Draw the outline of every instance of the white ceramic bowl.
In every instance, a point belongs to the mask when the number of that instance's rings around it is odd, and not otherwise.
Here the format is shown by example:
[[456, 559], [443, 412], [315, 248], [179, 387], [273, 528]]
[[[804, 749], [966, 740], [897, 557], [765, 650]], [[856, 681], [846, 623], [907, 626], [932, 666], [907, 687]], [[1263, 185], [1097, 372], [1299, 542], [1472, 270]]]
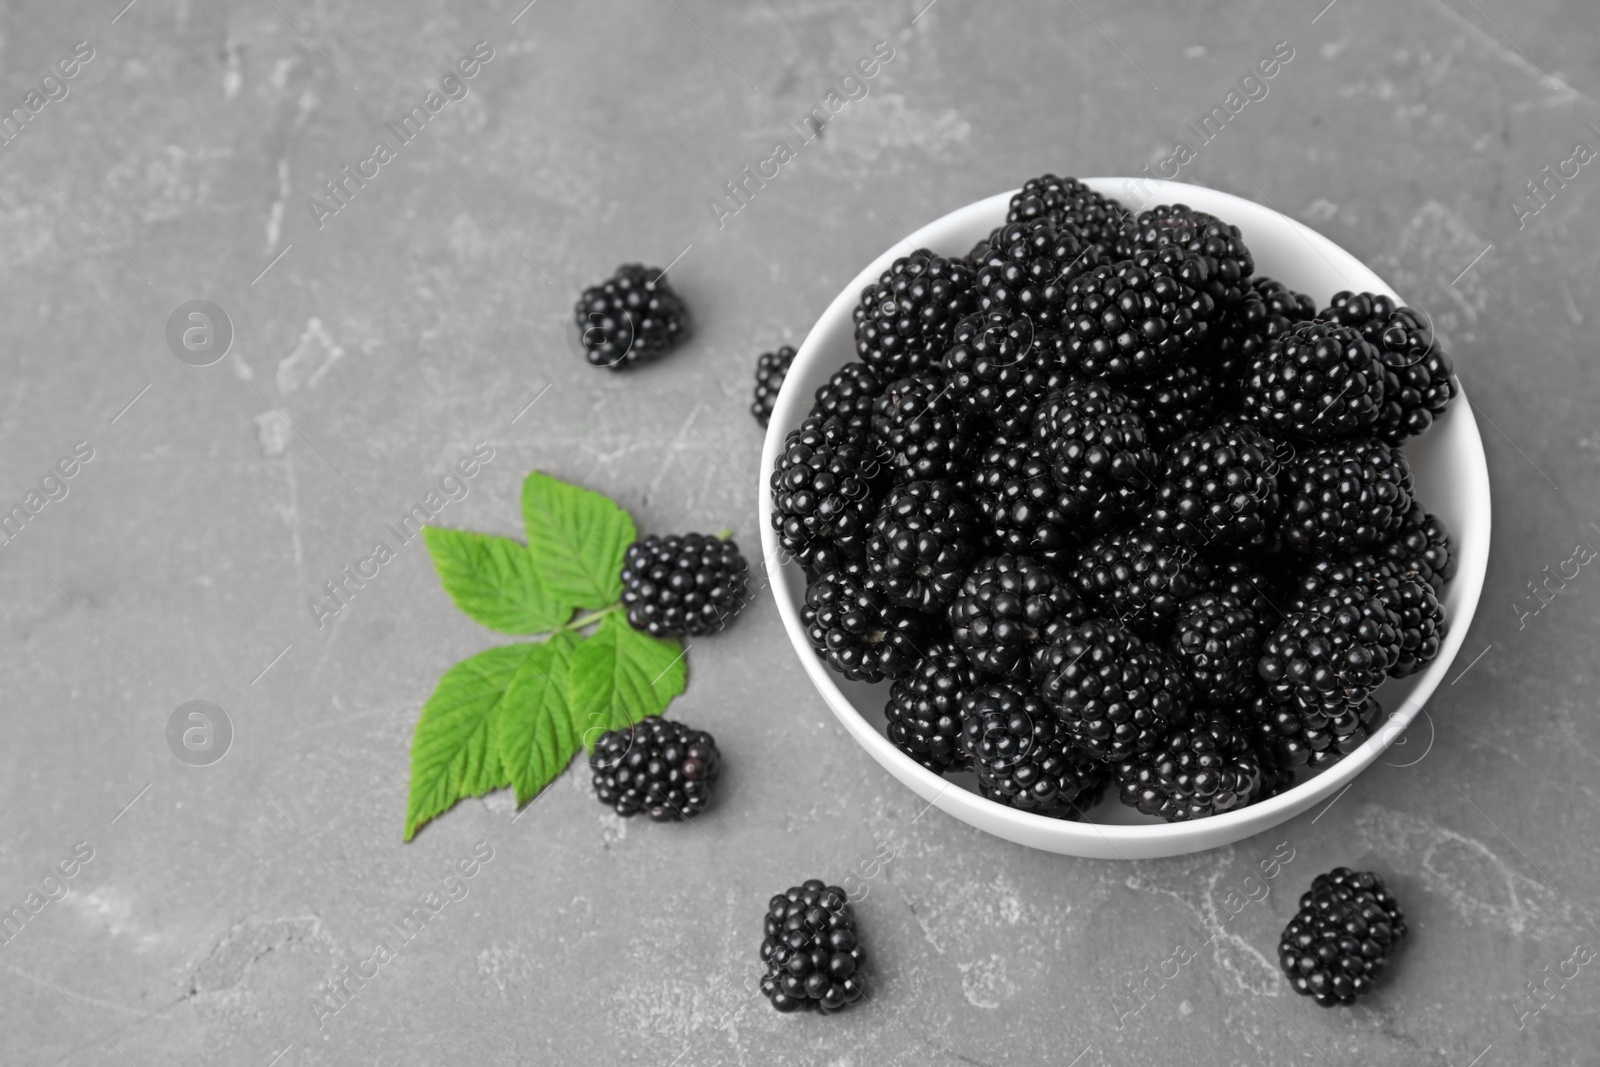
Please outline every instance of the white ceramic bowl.
[[[760, 501], [762, 549], [783, 624], [810, 678], [837, 717], [872, 758], [922, 798], [957, 819], [1011, 841], [1052, 852], [1083, 857], [1130, 860], [1183, 854], [1233, 843], [1277, 825], [1333, 796], [1379, 757], [1405, 729], [1448, 673], [1467, 633], [1481, 591], [1489, 549], [1490, 503], [1486, 464], [1479, 433], [1465, 395], [1458, 396], [1429, 432], [1405, 445], [1420, 500], [1448, 524], [1459, 566], [1444, 598], [1449, 630], [1437, 659], [1421, 674], [1385, 684], [1377, 695], [1389, 715], [1362, 748], [1278, 797], [1229, 813], [1187, 823], [1167, 824], [1149, 819], [1120, 804], [1111, 793], [1083, 822], [1050, 819], [1010, 808], [979, 796], [969, 775], [943, 779], [898, 751], [884, 734], [884, 706], [890, 684], [855, 684], [830, 671], [809, 645], [801, 620], [805, 579], [797, 563], [785, 564], [770, 518], [769, 476], [788, 432], [802, 421], [819, 386], [854, 356], [852, 312], [862, 290], [898, 258], [921, 246], [947, 255], [964, 253], [1004, 220], [1011, 192], [968, 205], [922, 228], [873, 261], [834, 299], [800, 348], [775, 405], [763, 451]], [[1183, 183], [1149, 182], [1144, 203], [1184, 203], [1238, 225], [1255, 258], [1257, 270], [1311, 296], [1320, 308], [1340, 289], [1398, 295], [1372, 271], [1329, 240], [1271, 209], [1226, 193]], [[1128, 201], [1129, 179], [1083, 179], [1099, 192]], [[1416, 762], [1421, 741], [1397, 763]]]

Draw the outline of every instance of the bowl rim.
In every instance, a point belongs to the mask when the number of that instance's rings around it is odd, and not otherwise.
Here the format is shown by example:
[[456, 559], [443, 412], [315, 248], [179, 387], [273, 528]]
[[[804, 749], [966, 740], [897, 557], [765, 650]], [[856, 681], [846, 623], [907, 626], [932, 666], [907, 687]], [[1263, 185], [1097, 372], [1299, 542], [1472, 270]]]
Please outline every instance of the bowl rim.
[[[916, 764], [860, 713], [808, 642], [796, 603], [781, 585], [785, 556], [771, 523], [770, 476], [787, 434], [803, 419], [811, 398], [794, 385], [804, 367], [828, 358], [819, 339], [824, 327], [849, 319], [862, 290], [900, 257], [919, 247], [933, 247], [945, 254], [964, 254], [940, 249], [946, 232], [982, 219], [989, 228], [1003, 220], [1013, 189], [969, 204], [922, 226], [873, 259], [829, 304], [800, 345], [773, 409], [763, 446], [758, 490], [760, 532], [765, 572], [786, 631], [813, 685], [851, 735], [886, 770], [930, 803], [961, 821], [1014, 842], [1073, 855], [1131, 859], [1122, 845], [1142, 858], [1222, 846], [1278, 825], [1346, 787], [1403, 733], [1435, 691], [1459, 651], [1473, 620], [1485, 577], [1491, 528], [1488, 469], [1472, 407], [1462, 389], [1444, 418], [1463, 421], [1464, 454], [1454, 474], [1464, 476], [1466, 525], [1483, 535], [1462, 543], [1462, 531], [1451, 530], [1458, 567], [1451, 589], [1456, 607], [1438, 656], [1415, 680], [1410, 695], [1386, 717], [1362, 746], [1328, 768], [1272, 798], [1202, 820], [1124, 824], [1050, 818], [1002, 805]], [[1237, 224], [1245, 217], [1260, 225], [1289, 227], [1342, 276], [1356, 275], [1357, 288], [1401, 298], [1382, 278], [1341, 246], [1274, 209], [1216, 189], [1181, 182], [1125, 177], [1079, 178], [1102, 194], [1114, 196], [1138, 186], [1149, 191], [1141, 206], [1202, 201], [1201, 208]]]

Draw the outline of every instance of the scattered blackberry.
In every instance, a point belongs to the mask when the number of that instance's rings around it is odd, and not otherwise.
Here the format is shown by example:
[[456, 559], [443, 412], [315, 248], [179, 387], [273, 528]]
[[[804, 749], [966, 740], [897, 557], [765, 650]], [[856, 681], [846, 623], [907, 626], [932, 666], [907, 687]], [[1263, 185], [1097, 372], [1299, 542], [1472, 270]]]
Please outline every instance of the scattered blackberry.
[[1309, 604], [1305, 611], [1293, 612], [1266, 640], [1256, 669], [1267, 685], [1267, 695], [1279, 704], [1293, 703], [1303, 715], [1335, 715], [1360, 706], [1400, 658], [1399, 617], [1380, 600], [1359, 590], [1333, 590]]
[[837, 417], [851, 430], [865, 436], [870, 434], [874, 403], [882, 393], [887, 383], [866, 363], [852, 362], [844, 365], [816, 392], [810, 416]]
[[858, 558], [864, 553], [868, 528], [875, 511], [873, 495], [882, 470], [869, 448], [837, 418], [810, 417], [787, 436], [784, 452], [777, 459], [770, 480], [772, 499], [771, 522], [785, 551], [807, 567], [844, 558]]
[[1374, 439], [1357, 439], [1307, 448], [1286, 467], [1280, 485], [1283, 496], [1281, 531], [1287, 548], [1305, 555], [1328, 555], [1354, 552], [1378, 547], [1401, 529], [1412, 507], [1413, 477], [1403, 452]]
[[749, 601], [748, 566], [734, 541], [701, 534], [649, 536], [634, 542], [626, 551], [621, 572], [622, 600], [630, 626], [656, 636], [683, 635], [702, 636], [722, 631]]
[[961, 647], [973, 665], [984, 673], [1015, 681], [1025, 680], [1030, 674], [1030, 657], [1037, 646], [1051, 641], [1059, 632], [1084, 620], [1088, 614], [1072, 588], [1056, 578], [1052, 572], [1029, 558], [1002, 555], [983, 560], [964, 580], [960, 593], [952, 602], [948, 612], [954, 642]]
[[1341, 867], [1315, 878], [1309, 891], [1300, 897], [1299, 911], [1283, 931], [1278, 948], [1280, 965], [1295, 992], [1314, 997], [1319, 1005], [1349, 1004], [1370, 991], [1386, 969], [1389, 955], [1408, 932], [1399, 904], [1376, 874]]
[[1105, 529], [1134, 508], [1151, 489], [1157, 464], [1141, 418], [1132, 409], [1126, 397], [1102, 381], [1074, 381], [1047, 397], [1035, 415], [1034, 437], [1050, 464], [1051, 477], [1064, 493], [1059, 499], [1066, 520], [1091, 530]]
[[1132, 409], [1143, 421], [1151, 446], [1159, 450], [1184, 434], [1202, 429], [1214, 421], [1219, 391], [1217, 381], [1197, 366], [1178, 363], [1150, 378], [1127, 383], [1125, 393]]
[[1024, 438], [1031, 430], [1034, 413], [1042, 397], [1069, 381], [1062, 338], [1052, 330], [1035, 326], [1028, 317], [1006, 309], [972, 315], [957, 326], [941, 364], [949, 389], [969, 415], [989, 420], [1002, 436]]
[[841, 568], [825, 573], [808, 584], [801, 619], [813, 647], [832, 669], [852, 680], [870, 682], [901, 676], [920, 660], [924, 643], [924, 617], [891, 601], [874, 582]]
[[928, 644], [923, 656], [912, 668], [893, 683], [885, 710], [888, 737], [899, 749], [921, 765], [938, 773], [964, 767], [968, 759], [960, 747], [962, 724], [960, 708], [966, 694], [981, 684], [978, 674], [961, 650], [952, 643], [941, 641]]
[[1058, 711], [1074, 741], [1099, 760], [1115, 763], [1154, 749], [1170, 731], [1188, 721], [1190, 690], [1180, 668], [1160, 649], [1112, 622], [1093, 618], [1063, 631], [1051, 644], [1037, 649], [1032, 662], [1042, 698]]
[[1182, 602], [1208, 588], [1212, 577], [1210, 564], [1191, 546], [1163, 543], [1147, 530], [1137, 529], [1119, 530], [1082, 547], [1071, 565], [1070, 578], [1085, 601], [1146, 637], [1162, 636], [1170, 629]]
[[1156, 263], [1147, 268], [1127, 260], [1098, 267], [1073, 279], [1067, 286], [1060, 319], [1072, 366], [1085, 377], [1103, 377], [1119, 382], [1153, 376], [1176, 363], [1191, 362], [1205, 335], [1214, 307], [1211, 295], [1195, 290], [1164, 264]]
[[574, 307], [572, 323], [585, 361], [594, 366], [618, 370], [662, 356], [686, 337], [689, 329], [688, 309], [656, 268], [630, 264], [618, 267], [611, 279], [585, 290]]
[[1144, 518], [1152, 533], [1165, 540], [1212, 547], [1269, 548], [1276, 541], [1278, 516], [1282, 503], [1278, 487], [1280, 468], [1275, 443], [1252, 425], [1230, 418], [1208, 428], [1179, 438], [1165, 449], [1155, 489], [1145, 505]]
[[973, 265], [961, 257], [946, 259], [924, 248], [896, 260], [881, 276], [877, 284], [865, 288], [854, 312], [856, 351], [862, 361], [880, 371], [887, 380], [925, 372], [936, 366], [958, 321], [977, 309]]
[[1431, 585], [1436, 593], [1442, 594], [1444, 585], [1454, 578], [1458, 563], [1452, 552], [1450, 535], [1443, 521], [1436, 516], [1428, 513], [1421, 503], [1414, 503], [1405, 516], [1398, 531], [1377, 552], [1395, 565], [1400, 575], [1417, 577]]
[[1393, 298], [1379, 294], [1342, 292], [1335, 294], [1330, 307], [1322, 311], [1318, 317], [1357, 329], [1375, 347], [1386, 374], [1385, 401], [1375, 429], [1379, 436], [1394, 445], [1429, 428], [1435, 418], [1443, 414], [1456, 392], [1451, 361], [1438, 345], [1431, 326], [1419, 311], [1399, 305]]
[[1173, 822], [1202, 818], [1241, 808], [1254, 800], [1262, 784], [1262, 763], [1245, 735], [1220, 714], [1208, 713], [1197, 716], [1188, 726], [1174, 729], [1155, 748], [1118, 763], [1114, 772], [1121, 802], [1145, 814]]
[[1353, 328], [1317, 321], [1297, 323], [1288, 333], [1269, 343], [1247, 368], [1241, 392], [1242, 415], [1277, 435], [1292, 435], [1314, 441], [1329, 441], [1373, 430], [1385, 400], [1385, 372], [1376, 350]]
[[754, 398], [751, 407], [751, 412], [760, 425], [767, 426], [777, 397], [797, 351], [791, 346], [785, 345], [772, 352], [760, 354], [755, 372]]
[[979, 549], [981, 533], [971, 509], [946, 481], [911, 481], [896, 487], [882, 505], [873, 524], [866, 551], [869, 574], [891, 600], [926, 612], [940, 609], [956, 595]]
[[1058, 226], [1066, 222], [1103, 253], [1109, 253], [1115, 244], [1127, 211], [1117, 200], [1098, 193], [1074, 177], [1061, 177], [1048, 173], [1026, 182], [1010, 201], [1007, 222], [1012, 223], [1044, 219]]
[[970, 421], [962, 412], [940, 376], [927, 375], [900, 379], [892, 383], [875, 403], [873, 421], [874, 434], [891, 466], [897, 481], [920, 479], [956, 479], [962, 475], [974, 446]]
[[1240, 302], [1226, 309], [1220, 320], [1211, 327], [1207, 365], [1219, 380], [1225, 401], [1237, 403], [1239, 389], [1251, 365], [1274, 342], [1288, 334], [1295, 324], [1316, 318], [1316, 307], [1309, 296], [1289, 289], [1275, 280], [1262, 275], [1252, 279]]
[[1067, 517], [1072, 510], [1070, 497], [1063, 508], [1063, 491], [1056, 486], [1050, 472], [1050, 466], [1041, 449], [1022, 445], [1015, 446], [1001, 438], [982, 454], [971, 481], [974, 502], [986, 523], [990, 541], [997, 554], [1029, 556], [1048, 564], [1061, 563], [1078, 541], [1075, 522]]
[[1236, 305], [1244, 298], [1254, 271], [1254, 259], [1244, 243], [1238, 227], [1182, 204], [1160, 205], [1124, 222], [1115, 254], [1122, 259], [1132, 258], [1139, 252], [1175, 245], [1191, 256], [1203, 257], [1210, 262], [1210, 279], [1207, 290], [1218, 310]]
[[989, 255], [979, 264], [976, 285], [981, 295], [978, 307], [984, 311], [1007, 310], [1027, 316], [1036, 327], [1053, 328], [1061, 321], [1067, 288], [1071, 280], [1098, 266], [1102, 260], [1098, 248], [1084, 240], [1073, 226], [1057, 226], [1045, 220], [1008, 223], [991, 236]]
[[831, 1014], [861, 999], [866, 989], [861, 974], [865, 961], [853, 912], [844, 889], [813, 879], [771, 898], [766, 915], [760, 957], [767, 969], [759, 987], [775, 1009], [785, 1013], [801, 1010]]
[[1231, 707], [1255, 689], [1256, 665], [1264, 635], [1260, 617], [1247, 603], [1228, 593], [1203, 592], [1184, 601], [1180, 607], [1170, 646], [1172, 652], [1185, 669], [1197, 703], [1213, 707]]
[[1098, 800], [1106, 779], [1104, 767], [1074, 744], [1060, 718], [1034, 693], [1005, 684], [992, 684], [972, 689], [962, 702], [963, 748], [972, 756], [978, 775], [979, 790], [983, 796], [1015, 808], [1054, 818], [1067, 818], [1080, 814]]
[[651, 715], [629, 727], [604, 733], [597, 741], [590, 760], [595, 791], [601, 802], [613, 807], [619, 816], [628, 817], [644, 812], [654, 821], [678, 821], [700, 813], [708, 804], [720, 764], [720, 755], [712, 735]]

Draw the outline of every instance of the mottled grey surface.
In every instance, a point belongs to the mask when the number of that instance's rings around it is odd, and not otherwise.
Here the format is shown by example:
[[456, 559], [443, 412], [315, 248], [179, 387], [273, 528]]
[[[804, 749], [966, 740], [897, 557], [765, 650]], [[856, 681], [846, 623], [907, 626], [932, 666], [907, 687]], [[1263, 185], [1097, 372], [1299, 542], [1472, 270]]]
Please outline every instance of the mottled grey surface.
[[[1565, 969], [1579, 944], [1597, 945], [1595, 578], [1587, 567], [1535, 616], [1530, 588], [1596, 538], [1595, 166], [1517, 211], [1524, 184], [1600, 139], [1600, 42], [1587, 4], [1496, 0], [1181, 5], [896, 3], [569, 2], [341, 3], [325, 0], [30, 2], [0, 9], [0, 107], [18, 107], [56, 61], [87, 40], [94, 58], [0, 150], [6, 386], [0, 401], [0, 505], [16, 505], [80, 441], [94, 456], [3, 548], [0, 907], [20, 906], [80, 841], [93, 857], [0, 950], [0, 1061], [9, 1065], [589, 1063], [666, 1064], [1561, 1064], [1593, 1060], [1600, 973], [1585, 965], [1537, 1012], [1525, 984]], [[1478, 617], [1458, 663], [1488, 652], [1429, 704], [1438, 737], [1413, 767], [1376, 766], [1330, 809], [1230, 849], [1132, 867], [1030, 853], [931, 813], [860, 752], [813, 693], [765, 601], [725, 635], [696, 643], [679, 714], [714, 731], [729, 758], [718, 806], [690, 827], [625, 824], [591, 800], [583, 773], [567, 773], [519, 819], [507, 793], [466, 803], [401, 844], [410, 733], [423, 700], [448, 665], [499, 640], [454, 610], [415, 541], [320, 631], [306, 603], [480, 440], [496, 453], [440, 523], [516, 535], [520, 477], [535, 466], [615, 494], [650, 531], [732, 528], [753, 552], [760, 434], [745, 410], [755, 353], [799, 338], [859, 265], [922, 222], [1042, 171], [1115, 175], [1152, 165], [1279, 40], [1295, 58], [1179, 175], [1274, 204], [1353, 250], [1434, 315], [1479, 408], [1495, 491], [1495, 549]], [[780, 1017], [746, 993], [767, 895], [814, 873], [837, 879], [893, 847], [858, 906], [873, 960], [873, 1005], [833, 1019]], [[1414, 932], [1380, 994], [1354, 1010], [1326, 1012], [1288, 992], [1275, 971], [1275, 939], [1309, 877], [1339, 863], [1378, 869], [1402, 897]], [[566, 352], [562, 321], [578, 289], [626, 259], [666, 263], [689, 246], [672, 276], [699, 316], [695, 342], [665, 362], [625, 377], [588, 370]], [[706, 203], [881, 40], [896, 54], [858, 100], [719, 231]], [[481, 39], [495, 49], [464, 100], [452, 103], [320, 229], [307, 203]], [[320, 1024], [313, 1002], [481, 840], [494, 857], [404, 951]], [[163, 339], [169, 313], [197, 297], [223, 306], [237, 331], [230, 355], [203, 369], [176, 360]], [[172, 709], [196, 698], [224, 707], [237, 735], [221, 763], [185, 767], [164, 740]], [[1209, 945], [1194, 931], [1283, 841], [1295, 858]], [[1123, 984], [1173, 970], [1136, 1015]]]

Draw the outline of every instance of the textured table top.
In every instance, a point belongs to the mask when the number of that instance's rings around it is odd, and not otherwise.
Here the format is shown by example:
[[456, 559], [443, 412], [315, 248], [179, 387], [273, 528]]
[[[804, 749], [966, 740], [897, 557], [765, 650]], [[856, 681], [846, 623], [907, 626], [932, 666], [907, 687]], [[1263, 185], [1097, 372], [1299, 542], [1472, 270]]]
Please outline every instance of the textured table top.
[[[721, 6], [705, 0], [351, 3], [30, 0], [0, 9], [0, 108], [13, 109], [0, 150], [0, 287], [5, 294], [0, 505], [37, 509], [1, 547], [1, 908], [28, 915], [0, 945], [0, 1060], [8, 1064], [966, 1064], [1327, 1063], [1480, 1066], [1591, 1061], [1600, 975], [1576, 961], [1599, 942], [1593, 573], [1538, 586], [1597, 544], [1596, 173], [1574, 146], [1600, 147], [1597, 30], [1582, 5], [1494, 0], [1176, 5], [797, 2]], [[1233, 848], [1133, 866], [1037, 854], [982, 835], [924, 806], [859, 751], [808, 686], [768, 601], [690, 653], [690, 687], [673, 712], [715, 732], [728, 760], [717, 806], [689, 827], [625, 823], [595, 803], [576, 768], [518, 817], [509, 793], [465, 803], [402, 844], [409, 739], [422, 702], [447, 666], [501, 639], [456, 612], [414, 540], [321, 628], [306, 604], [482, 441], [494, 454], [437, 522], [518, 535], [517, 489], [534, 466], [615, 495], [649, 531], [732, 530], [753, 555], [760, 432], [746, 411], [755, 354], [793, 342], [863, 263], [922, 222], [1039, 173], [1171, 173], [1179, 140], [1190, 147], [1176, 176], [1270, 203], [1351, 249], [1433, 316], [1478, 407], [1494, 484], [1495, 552], [1459, 676], [1428, 705], [1435, 728], [1359, 778], [1333, 805]], [[1352, 1010], [1324, 1011], [1290, 993], [1276, 971], [1275, 940], [1311, 875], [1341, 864], [1379, 870], [1403, 900], [1413, 932], [1379, 994]], [[766, 897], [809, 876], [841, 878], [871, 868], [858, 909], [872, 960], [872, 1005], [830, 1019], [780, 1017], [748, 993]], [[673, 280], [697, 313], [694, 343], [637, 374], [596, 373], [568, 354], [562, 324], [577, 292], [622, 261], [674, 261]], [[882, 42], [893, 59], [736, 214], [708, 206]], [[482, 40], [493, 58], [338, 207], [324, 185], [373, 158], [374, 143]], [[197, 298], [220, 305], [235, 331], [227, 357], [203, 368], [176, 359], [164, 336], [173, 310]], [[168, 750], [168, 718], [191, 699], [224, 708], [234, 732], [227, 759], [188, 767]], [[408, 909], [476, 855], [476, 878], [368, 981], [350, 977]], [[1282, 41], [1293, 57], [1207, 142], [1190, 129]], [[1277, 855], [1268, 894], [1231, 911]], [[339, 1012], [315, 1008], [336, 983], [348, 990]]]

